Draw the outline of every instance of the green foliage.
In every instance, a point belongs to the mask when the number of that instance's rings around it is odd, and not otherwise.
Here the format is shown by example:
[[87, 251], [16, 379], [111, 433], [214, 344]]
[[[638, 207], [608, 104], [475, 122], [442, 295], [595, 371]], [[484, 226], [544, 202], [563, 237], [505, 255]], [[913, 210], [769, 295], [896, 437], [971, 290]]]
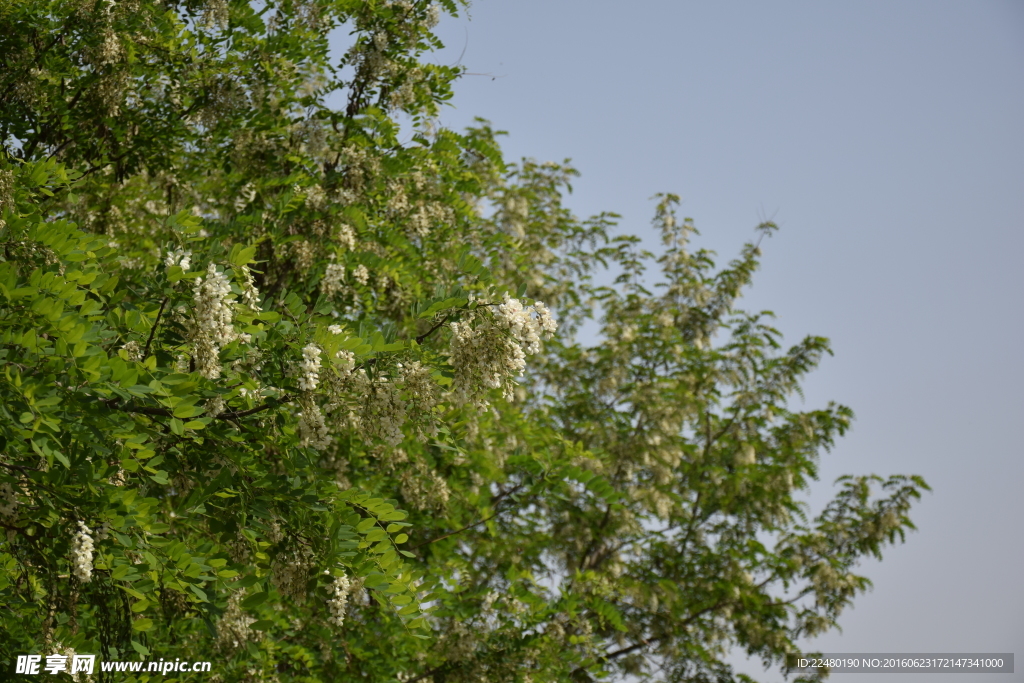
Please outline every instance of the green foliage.
[[[0, 630], [0, 663], [12, 669], [15, 655], [74, 651], [112, 660], [142, 657], [212, 661], [219, 680], [564, 681], [636, 674], [670, 680], [732, 680], [722, 656], [731, 645], [779, 665], [798, 638], [826, 631], [869, 581], [854, 572], [860, 559], [904, 538], [910, 505], [927, 487], [919, 477], [844, 477], [838, 497], [813, 520], [796, 497], [817, 477], [817, 460], [849, 427], [854, 414], [839, 404], [800, 413], [789, 402], [829, 348], [826, 339], [812, 336], [785, 350], [769, 313], [746, 314], [735, 303], [757, 268], [760, 249], [752, 242], [723, 269], [706, 250], [689, 251], [693, 224], [675, 216], [676, 197], [660, 196], [654, 223], [664, 239], [661, 254], [645, 253], [634, 236], [614, 236], [612, 213], [578, 221], [560, 202], [576, 172], [566, 164], [506, 163], [487, 123], [462, 133], [437, 128], [433, 120], [459, 70], [425, 63], [438, 10], [425, 2], [57, 0], [0, 4], [0, 72], [0, 365]], [[352, 47], [339, 61], [328, 53], [327, 32], [350, 29]], [[600, 326], [600, 342], [590, 346], [575, 335], [588, 321]]]

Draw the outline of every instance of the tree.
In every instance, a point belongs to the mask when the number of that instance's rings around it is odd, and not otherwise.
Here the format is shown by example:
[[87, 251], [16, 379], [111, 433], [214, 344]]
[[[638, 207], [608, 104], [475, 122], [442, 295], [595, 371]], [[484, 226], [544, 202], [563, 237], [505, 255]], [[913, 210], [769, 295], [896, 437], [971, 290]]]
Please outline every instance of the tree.
[[[459, 134], [433, 123], [460, 70], [426, 63], [439, 13], [459, 10], [454, 2], [336, 0], [270, 1], [40, 0], [0, 5], [0, 130], [5, 150], [0, 165], [0, 525], [7, 532], [0, 547], [0, 658], [12, 669], [19, 654], [96, 653], [103, 660], [149, 659], [212, 661], [221, 680], [586, 681], [629, 673], [670, 680], [733, 680], [722, 654], [731, 643], [779, 665], [800, 636], [826, 631], [869, 580], [854, 573], [858, 560], [904, 537], [910, 505], [927, 486], [919, 477], [850, 477], [824, 513], [811, 520], [793, 495], [815, 479], [817, 456], [847, 430], [853, 413], [842, 405], [798, 413], [787, 402], [829, 347], [814, 336], [785, 351], [768, 314], [744, 314], [735, 304], [759, 263], [756, 243], [721, 270], [706, 250], [688, 251], [693, 222], [675, 217], [676, 197], [661, 196], [654, 219], [666, 249], [647, 254], [635, 237], [614, 236], [612, 213], [578, 221], [560, 203], [575, 172], [568, 164], [506, 163], [487, 123]], [[350, 27], [352, 48], [332, 62], [326, 35]], [[600, 323], [600, 343], [589, 344], [576, 333], [587, 320]], [[340, 93], [347, 103], [339, 111], [326, 103]], [[182, 681], [211, 675], [173, 672]]]

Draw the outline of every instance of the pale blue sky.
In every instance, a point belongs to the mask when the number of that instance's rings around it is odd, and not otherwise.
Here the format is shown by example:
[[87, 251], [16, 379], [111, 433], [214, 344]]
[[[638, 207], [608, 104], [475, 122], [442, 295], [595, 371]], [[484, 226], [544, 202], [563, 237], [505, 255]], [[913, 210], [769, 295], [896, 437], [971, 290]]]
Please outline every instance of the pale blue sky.
[[[1024, 2], [715, 2], [539, 0], [479, 0], [465, 19], [443, 21], [439, 31], [449, 47], [438, 61], [461, 61], [473, 74], [462, 79], [442, 123], [459, 129], [481, 115], [511, 134], [504, 144], [510, 158], [571, 159], [583, 173], [568, 204], [581, 216], [607, 210], [623, 214], [623, 230], [649, 235], [650, 195], [665, 190], [683, 196], [682, 215], [694, 217], [704, 243], [730, 259], [763, 215], [774, 216], [783, 230], [765, 245], [764, 265], [746, 302], [747, 308], [772, 308], [790, 342], [809, 332], [831, 337], [836, 352], [807, 383], [808, 407], [833, 399], [851, 405], [859, 416], [851, 433], [823, 462], [823, 479], [812, 498], [819, 505], [831, 494], [834, 477], [844, 473], [922, 473], [934, 489], [913, 512], [921, 531], [863, 570], [877, 583], [841, 620], [845, 631], [810, 643], [829, 652], [1013, 651], [1024, 657], [1024, 451], [1020, 435], [1024, 422], [1024, 285]], [[1024, 680], [1024, 661], [1013, 676], [945, 675], [943, 682]], [[905, 682], [903, 677], [877, 675], [872, 683]]]

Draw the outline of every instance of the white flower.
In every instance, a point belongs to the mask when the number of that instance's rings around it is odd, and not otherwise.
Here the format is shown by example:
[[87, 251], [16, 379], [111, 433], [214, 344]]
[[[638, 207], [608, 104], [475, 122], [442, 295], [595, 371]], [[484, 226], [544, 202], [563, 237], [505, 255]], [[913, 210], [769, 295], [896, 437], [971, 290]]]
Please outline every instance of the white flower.
[[481, 392], [500, 387], [506, 399], [512, 399], [515, 379], [526, 370], [526, 355], [539, 353], [541, 338], [550, 338], [558, 326], [544, 303], [537, 301], [533, 307], [524, 307], [521, 302], [506, 293], [502, 302], [489, 316], [483, 307], [477, 309], [464, 320], [450, 325], [452, 335], [449, 353], [450, 361], [455, 370], [453, 393], [458, 403], [475, 402], [481, 405], [487, 403], [480, 398]]
[[305, 201], [306, 207], [315, 210], [320, 210], [326, 205], [326, 195], [323, 189], [320, 185], [315, 185], [307, 189]]
[[299, 400], [302, 410], [299, 414], [299, 428], [300, 446], [321, 449], [327, 448], [331, 443], [330, 434], [320, 409], [310, 394], [304, 394]]
[[256, 196], [256, 191], [252, 183], [250, 181], [240, 190], [234, 201], [234, 206], [237, 211], [243, 210]]
[[218, 644], [225, 649], [237, 649], [243, 646], [252, 636], [252, 632], [249, 626], [257, 620], [247, 615], [241, 608], [241, 602], [244, 597], [244, 591], [240, 590], [231, 595], [226, 608], [217, 626]]
[[72, 537], [72, 572], [79, 581], [84, 583], [90, 581], [93, 568], [93, 557], [94, 543], [90, 530], [83, 521], [78, 521], [79, 531]]
[[370, 275], [368, 270], [365, 265], [361, 264], [353, 270], [353, 277], [362, 285], [367, 285]]
[[[314, 568], [314, 560], [309, 550], [303, 545], [293, 549], [279, 552], [275, 557], [272, 565], [271, 582], [281, 595], [295, 602], [304, 602], [307, 592], [307, 582]], [[274, 542], [280, 542], [280, 538]]]
[[336, 352], [335, 356], [340, 362], [338, 365], [346, 375], [352, 372], [355, 367], [355, 356], [353, 352], [343, 349]]
[[298, 386], [300, 390], [305, 392], [315, 390], [319, 382], [319, 370], [321, 366], [320, 355], [321, 349], [312, 342], [303, 348], [303, 359], [299, 365], [299, 369], [300, 375], [298, 381]]
[[343, 575], [335, 578], [331, 585], [330, 591], [331, 595], [327, 602], [328, 609], [330, 613], [329, 622], [339, 627], [343, 625], [347, 603], [351, 586], [351, 582], [347, 576]]
[[180, 266], [184, 272], [190, 269], [192, 252], [184, 250], [179, 247], [172, 251], [168, 251], [164, 261], [167, 267]]
[[215, 417], [225, 411], [226, 405], [225, 401], [219, 396], [215, 396], [205, 402], [204, 409], [205, 407], [205, 414], [211, 417]]
[[142, 355], [142, 350], [137, 341], [129, 341], [121, 347], [126, 352], [129, 361], [135, 362], [139, 362], [143, 360]]
[[194, 316], [191, 329], [192, 353], [198, 371], [207, 379], [217, 379], [221, 373], [219, 358], [220, 348], [240, 337], [232, 325], [232, 309], [233, 297], [229, 281], [223, 273], [217, 271], [216, 265], [210, 264], [207, 270], [207, 278], [197, 278], [194, 287]]
[[328, 327], [328, 331], [332, 334], [337, 335], [342, 334], [344, 330], [341, 325], [334, 324]]
[[734, 459], [737, 465], [752, 465], [756, 463], [756, 452], [755, 447], [751, 444], [742, 444], [739, 452], [737, 452]]
[[[407, 417], [407, 406], [401, 395], [401, 387], [386, 377], [380, 376], [372, 378], [361, 368], [346, 378], [346, 388], [357, 397], [360, 409], [348, 412], [348, 420], [351, 427], [355, 429], [366, 439], [379, 438], [391, 446], [396, 446], [405, 438], [402, 429]], [[346, 367], [355, 360], [345, 357]], [[335, 409], [336, 404], [330, 407]]]
[[339, 246], [346, 248], [350, 251], [355, 250], [356, 244], [356, 236], [353, 229], [350, 225], [342, 223], [344, 224], [339, 225], [336, 237]]
[[433, 29], [438, 23], [440, 15], [440, 7], [436, 4], [432, 4], [428, 6], [426, 19], [424, 23], [427, 29]]
[[247, 265], [243, 265], [240, 270], [243, 276], [242, 291], [242, 301], [245, 305], [254, 310], [259, 310], [259, 292], [257, 288], [253, 277]]
[[332, 263], [327, 266], [325, 274], [320, 285], [321, 291], [326, 298], [332, 298], [345, 291], [345, 268], [343, 264]]

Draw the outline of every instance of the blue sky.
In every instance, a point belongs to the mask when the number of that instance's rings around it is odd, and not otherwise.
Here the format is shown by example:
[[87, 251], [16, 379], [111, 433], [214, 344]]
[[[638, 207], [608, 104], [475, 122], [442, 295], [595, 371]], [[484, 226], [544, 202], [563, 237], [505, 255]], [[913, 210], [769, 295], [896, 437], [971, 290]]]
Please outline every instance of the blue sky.
[[[836, 352], [808, 382], [805, 402], [810, 408], [837, 399], [858, 413], [853, 431], [822, 463], [822, 479], [810, 499], [819, 506], [831, 496], [833, 479], [843, 473], [921, 473], [935, 489], [913, 512], [920, 531], [863, 570], [876, 584], [841, 620], [845, 632], [819, 638], [808, 645], [833, 652], [1016, 652], [1024, 656], [1024, 494], [1024, 451], [1020, 435], [1024, 422], [1024, 285], [1024, 1], [858, 3], [479, 0], [464, 18], [443, 20], [439, 30], [448, 47], [435, 61], [464, 64], [468, 70], [441, 122], [459, 129], [480, 115], [511, 134], [504, 142], [509, 158], [571, 159], [582, 173], [568, 204], [580, 217], [606, 210], [622, 213], [622, 231], [648, 235], [654, 192], [680, 193], [683, 215], [695, 218], [702, 243], [730, 259], [765, 215], [783, 227], [764, 247], [764, 264], [744, 305], [774, 311], [790, 342], [808, 333], [829, 336]], [[972, 680], [971, 675], [947, 675], [947, 683]], [[878, 674], [873, 683], [905, 679]], [[738, 661], [753, 674], [761, 666]], [[1021, 672], [998, 680], [1024, 680]]]

